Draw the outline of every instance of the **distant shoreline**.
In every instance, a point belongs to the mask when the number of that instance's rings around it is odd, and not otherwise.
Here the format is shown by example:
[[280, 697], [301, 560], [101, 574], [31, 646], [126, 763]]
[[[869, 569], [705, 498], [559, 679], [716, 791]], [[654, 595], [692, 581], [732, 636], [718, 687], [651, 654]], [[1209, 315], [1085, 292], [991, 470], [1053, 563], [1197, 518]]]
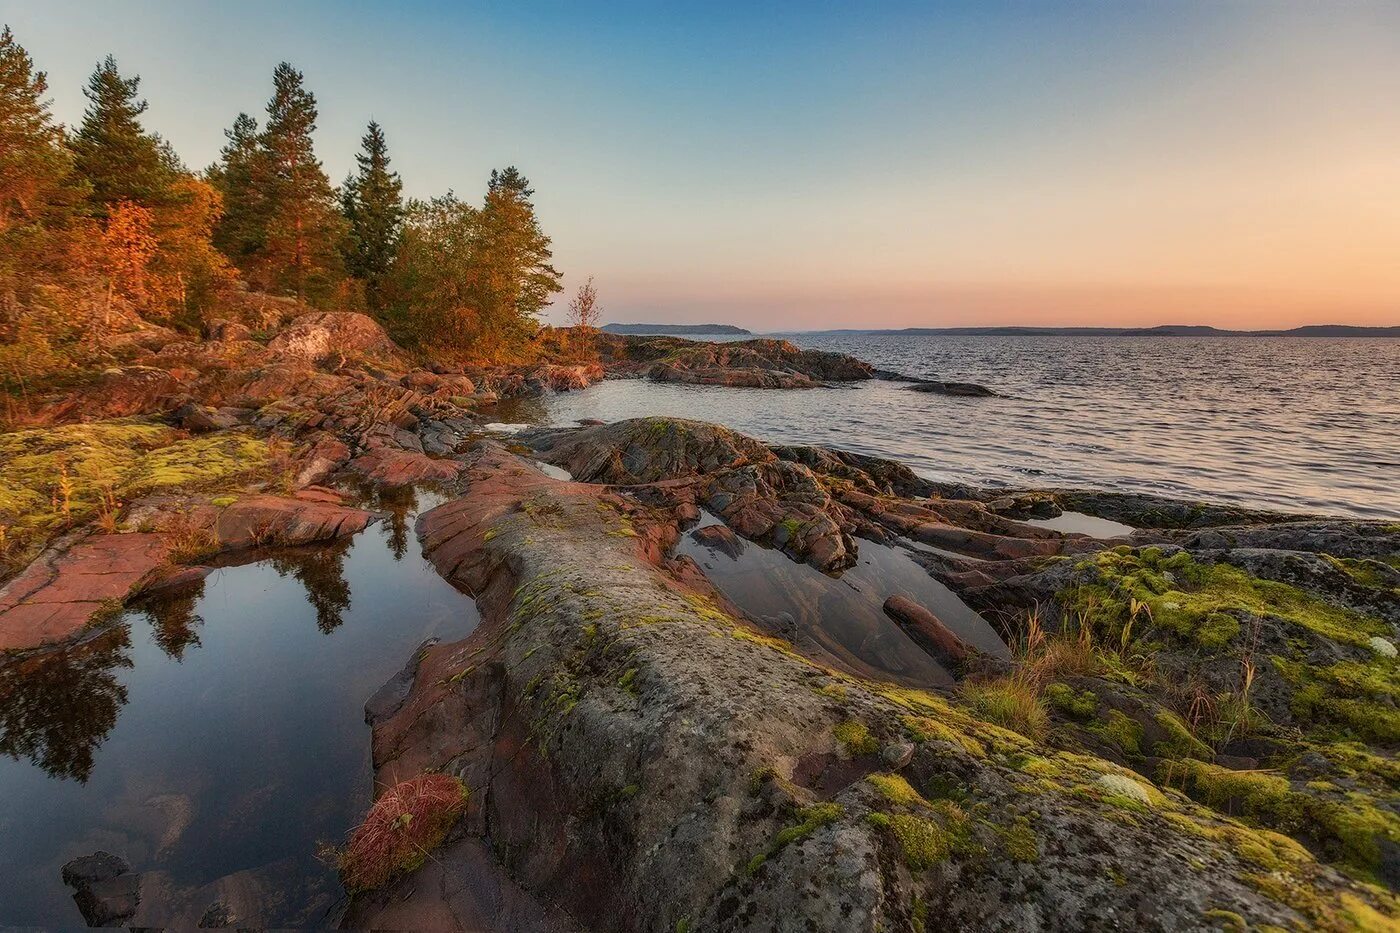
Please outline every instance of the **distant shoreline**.
[[839, 329], [774, 331], [769, 335], [836, 336], [869, 335], [917, 336], [1214, 336], [1240, 337], [1283, 336], [1331, 338], [1340, 337], [1377, 337], [1400, 338], [1400, 326], [1309, 325], [1288, 329], [1264, 330], [1233, 330], [1204, 326], [1182, 325], [1161, 325], [1148, 328], [1081, 327], [1040, 327], [1018, 326], [879, 329]]

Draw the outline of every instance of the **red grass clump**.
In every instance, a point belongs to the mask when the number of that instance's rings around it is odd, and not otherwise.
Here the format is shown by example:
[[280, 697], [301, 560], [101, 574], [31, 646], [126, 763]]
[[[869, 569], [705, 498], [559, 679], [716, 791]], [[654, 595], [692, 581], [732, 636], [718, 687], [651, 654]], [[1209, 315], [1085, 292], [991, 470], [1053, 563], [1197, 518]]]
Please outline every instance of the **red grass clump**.
[[377, 800], [360, 826], [354, 830], [340, 859], [340, 873], [346, 887], [350, 892], [380, 888], [395, 876], [415, 870], [441, 842], [466, 809], [468, 790], [458, 778], [442, 774], [427, 774], [396, 784]]

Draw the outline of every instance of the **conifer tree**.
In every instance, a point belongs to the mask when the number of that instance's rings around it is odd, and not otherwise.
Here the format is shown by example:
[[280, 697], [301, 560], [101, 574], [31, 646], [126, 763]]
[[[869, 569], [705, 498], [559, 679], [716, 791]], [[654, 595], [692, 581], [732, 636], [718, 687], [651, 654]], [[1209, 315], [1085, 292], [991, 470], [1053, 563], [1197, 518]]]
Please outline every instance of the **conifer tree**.
[[474, 289], [476, 306], [481, 319], [481, 338], [486, 352], [497, 354], [517, 352], [537, 327], [536, 315], [548, 305], [551, 295], [561, 290], [561, 275], [550, 263], [552, 256], [550, 238], [543, 233], [528, 197], [533, 191], [524, 177], [513, 166], [500, 173], [494, 172], [481, 213], [476, 253], [479, 270]]
[[274, 93], [267, 106], [268, 119], [259, 140], [259, 150], [253, 162], [252, 185], [263, 201], [261, 241], [247, 259], [254, 283], [267, 290], [281, 292], [315, 304], [324, 304], [335, 297], [344, 277], [342, 250], [347, 226], [337, 207], [335, 194], [313, 148], [312, 135], [316, 127], [317, 109], [314, 96], [303, 87], [303, 74], [284, 61], [274, 71]]
[[492, 192], [503, 190], [511, 192], [521, 199], [527, 201], [535, 193], [527, 178], [513, 165], [509, 165], [503, 170], [492, 169], [487, 191]]
[[243, 266], [262, 243], [264, 201], [253, 185], [253, 174], [260, 147], [257, 120], [245, 113], [240, 113], [230, 129], [224, 130], [227, 141], [220, 154], [220, 160], [205, 171], [206, 179], [221, 196], [223, 212], [212, 232], [214, 245], [239, 266]]
[[53, 120], [48, 107], [46, 74], [34, 70], [32, 60], [6, 25], [0, 33], [0, 276], [43, 263], [58, 229], [65, 227], [87, 190], [73, 173], [73, 156], [64, 144], [63, 128]]
[[91, 200], [99, 216], [105, 216], [118, 202], [132, 202], [152, 211], [168, 206], [173, 196], [172, 186], [181, 169], [172, 151], [156, 136], [145, 131], [139, 119], [147, 107], [146, 101], [138, 98], [140, 77], [122, 78], [113, 57], [109, 55], [94, 70], [84, 91], [90, 102], [81, 125], [71, 140], [77, 171], [92, 185]]
[[371, 120], [362, 139], [362, 151], [356, 156], [358, 172], [347, 179], [342, 189], [342, 209], [349, 223], [350, 235], [345, 256], [347, 272], [363, 282], [367, 301], [372, 310], [383, 308], [385, 280], [397, 250], [403, 222], [402, 182], [397, 173], [390, 171], [385, 137], [378, 123]]

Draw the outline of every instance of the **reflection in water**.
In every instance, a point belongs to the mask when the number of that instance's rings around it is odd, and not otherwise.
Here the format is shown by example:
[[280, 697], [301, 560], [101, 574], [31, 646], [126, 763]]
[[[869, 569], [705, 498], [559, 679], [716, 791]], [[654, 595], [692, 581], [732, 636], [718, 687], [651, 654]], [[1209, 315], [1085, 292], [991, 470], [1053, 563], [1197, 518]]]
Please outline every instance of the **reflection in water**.
[[187, 648], [197, 648], [201, 643], [196, 630], [204, 621], [194, 610], [204, 593], [204, 581], [200, 579], [169, 593], [143, 600], [137, 609], [146, 616], [153, 628], [153, 639], [169, 658], [181, 662]]
[[270, 556], [269, 563], [280, 576], [292, 576], [305, 587], [308, 602], [315, 610], [318, 628], [327, 635], [343, 624], [343, 614], [351, 608], [351, 590], [344, 574], [344, 561], [351, 539], [347, 538], [317, 548], [289, 550]]
[[[1007, 648], [989, 624], [941, 583], [933, 579], [902, 550], [863, 539], [858, 542], [858, 563], [835, 576], [827, 576], [808, 564], [796, 562], [782, 552], [747, 540], [736, 556], [705, 546], [686, 534], [676, 549], [701, 565], [710, 581], [735, 605], [804, 652], [822, 658], [859, 676], [891, 680], [908, 686], [925, 687], [952, 684], [952, 677], [882, 611], [886, 598], [902, 594], [929, 609], [957, 635], [981, 651], [999, 657], [1008, 657]], [[704, 511], [700, 526], [721, 523], [714, 515]]]
[[122, 623], [76, 645], [34, 653], [0, 667], [0, 751], [16, 760], [26, 758], [54, 777], [86, 782], [94, 766], [94, 752], [117, 723], [118, 713], [127, 701], [127, 690], [114, 673], [119, 669], [131, 667], [129, 628]]
[[[143, 878], [137, 925], [194, 928], [214, 900], [230, 905], [242, 927], [320, 927], [342, 893], [334, 868], [316, 856], [321, 844], [341, 842], [368, 805], [373, 782], [363, 704], [427, 637], [455, 640], [468, 634], [477, 620], [472, 601], [445, 582], [422, 556], [415, 536], [406, 533], [396, 555], [391, 522], [334, 545], [242, 554], [243, 564], [220, 566], [199, 585], [135, 606], [118, 623], [77, 645], [0, 660], [0, 915], [0, 926], [71, 927], [81, 922], [60, 867], [76, 856], [104, 850], [124, 857]], [[414, 509], [438, 504], [432, 494], [396, 496], [406, 528]]]

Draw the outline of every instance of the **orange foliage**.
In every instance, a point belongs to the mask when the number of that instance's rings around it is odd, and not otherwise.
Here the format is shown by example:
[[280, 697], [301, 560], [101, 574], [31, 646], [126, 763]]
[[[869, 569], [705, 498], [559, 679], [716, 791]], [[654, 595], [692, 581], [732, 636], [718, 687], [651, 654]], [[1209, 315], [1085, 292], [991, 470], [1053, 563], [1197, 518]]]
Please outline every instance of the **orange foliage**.
[[151, 266], [158, 249], [158, 242], [153, 231], [154, 218], [150, 210], [132, 202], [123, 201], [116, 204], [110, 209], [102, 237], [109, 301], [114, 297], [120, 297], [139, 307], [144, 306], [151, 300], [153, 281]]

